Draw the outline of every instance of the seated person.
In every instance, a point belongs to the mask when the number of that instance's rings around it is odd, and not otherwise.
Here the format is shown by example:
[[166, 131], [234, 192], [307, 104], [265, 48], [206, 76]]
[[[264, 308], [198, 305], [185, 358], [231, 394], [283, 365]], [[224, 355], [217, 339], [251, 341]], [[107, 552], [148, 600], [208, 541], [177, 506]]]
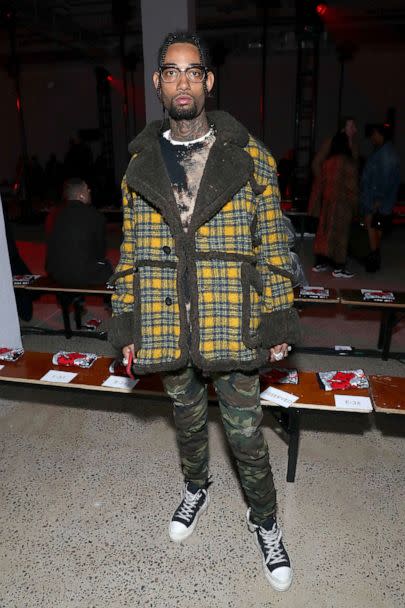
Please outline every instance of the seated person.
[[57, 216], [54, 225], [48, 238], [46, 269], [51, 278], [65, 286], [80, 287], [88, 285], [106, 283], [113, 272], [110, 262], [105, 259], [106, 251], [106, 225], [104, 216], [91, 205], [91, 195], [90, 190], [86, 182], [78, 178], [71, 178], [64, 183], [63, 196], [66, 204]]
[[[12, 275], [20, 275], [31, 274], [31, 272], [20, 255], [15, 238], [14, 233], [11, 226], [6, 211], [4, 217], [5, 230], [10, 262], [10, 266]], [[15, 294], [18, 316], [25, 321], [31, 321], [33, 314], [33, 300], [36, 299], [33, 294], [23, 289], [16, 289]]]

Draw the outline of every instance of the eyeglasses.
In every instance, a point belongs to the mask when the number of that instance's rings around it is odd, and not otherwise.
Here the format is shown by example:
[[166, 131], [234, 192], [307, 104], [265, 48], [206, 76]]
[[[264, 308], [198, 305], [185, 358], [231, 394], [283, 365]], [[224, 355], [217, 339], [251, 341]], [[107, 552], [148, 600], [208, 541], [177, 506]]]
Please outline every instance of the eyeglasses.
[[187, 78], [189, 82], [194, 83], [199, 83], [203, 82], [206, 77], [207, 73], [207, 68], [199, 64], [191, 65], [186, 68], [182, 69], [173, 64], [173, 65], [168, 64], [160, 67], [159, 72], [163, 82], [168, 83], [172, 83], [177, 82], [181, 74], [185, 73]]

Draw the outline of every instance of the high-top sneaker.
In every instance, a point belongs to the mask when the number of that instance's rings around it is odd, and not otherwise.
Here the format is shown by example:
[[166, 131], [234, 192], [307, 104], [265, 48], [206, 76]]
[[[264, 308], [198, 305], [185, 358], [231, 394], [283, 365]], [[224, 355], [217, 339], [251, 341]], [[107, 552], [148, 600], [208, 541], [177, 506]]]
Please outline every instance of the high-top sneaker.
[[200, 516], [207, 508], [209, 503], [208, 488], [199, 488], [192, 482], [186, 482], [184, 486], [183, 495], [183, 499], [172, 517], [169, 527], [169, 535], [172, 541], [177, 542], [181, 542], [190, 536], [193, 532]]
[[282, 535], [281, 530], [278, 526], [276, 520], [270, 516], [262, 526], [252, 523], [250, 516], [251, 509], [248, 509], [247, 516], [248, 528], [254, 534], [256, 543], [260, 549], [263, 559], [263, 566], [266, 577], [272, 587], [278, 591], [284, 591], [288, 590], [292, 582], [292, 571], [289, 558], [282, 541]]

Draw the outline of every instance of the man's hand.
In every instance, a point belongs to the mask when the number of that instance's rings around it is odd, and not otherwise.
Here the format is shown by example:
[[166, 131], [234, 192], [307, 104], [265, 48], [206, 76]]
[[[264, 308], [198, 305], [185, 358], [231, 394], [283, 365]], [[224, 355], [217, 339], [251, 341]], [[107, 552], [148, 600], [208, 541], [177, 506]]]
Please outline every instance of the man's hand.
[[132, 344], [125, 346], [122, 348], [123, 362], [124, 365], [127, 365], [129, 360], [130, 353], [132, 353], [133, 358], [135, 358], [134, 345], [135, 344]]
[[269, 358], [271, 362], [279, 361], [288, 356], [288, 352], [290, 348], [287, 343], [281, 343], [283, 344], [276, 345], [271, 348], [269, 352]]

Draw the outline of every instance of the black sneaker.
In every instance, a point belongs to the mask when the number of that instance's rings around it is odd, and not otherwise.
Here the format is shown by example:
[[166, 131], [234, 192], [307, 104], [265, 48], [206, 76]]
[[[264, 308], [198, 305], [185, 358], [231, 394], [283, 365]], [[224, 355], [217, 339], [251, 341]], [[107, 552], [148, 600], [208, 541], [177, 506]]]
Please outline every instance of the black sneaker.
[[200, 516], [207, 508], [209, 503], [208, 488], [199, 488], [191, 482], [186, 482], [183, 491], [183, 499], [173, 516], [169, 526], [169, 535], [172, 541], [177, 542], [181, 542], [190, 536], [193, 532]]
[[248, 509], [247, 516], [248, 528], [255, 536], [255, 540], [262, 554], [264, 573], [271, 586], [278, 591], [286, 591], [291, 586], [293, 575], [289, 558], [282, 541], [282, 535], [281, 530], [278, 526], [276, 520], [270, 516], [262, 527], [251, 522], [250, 517], [251, 510]]

